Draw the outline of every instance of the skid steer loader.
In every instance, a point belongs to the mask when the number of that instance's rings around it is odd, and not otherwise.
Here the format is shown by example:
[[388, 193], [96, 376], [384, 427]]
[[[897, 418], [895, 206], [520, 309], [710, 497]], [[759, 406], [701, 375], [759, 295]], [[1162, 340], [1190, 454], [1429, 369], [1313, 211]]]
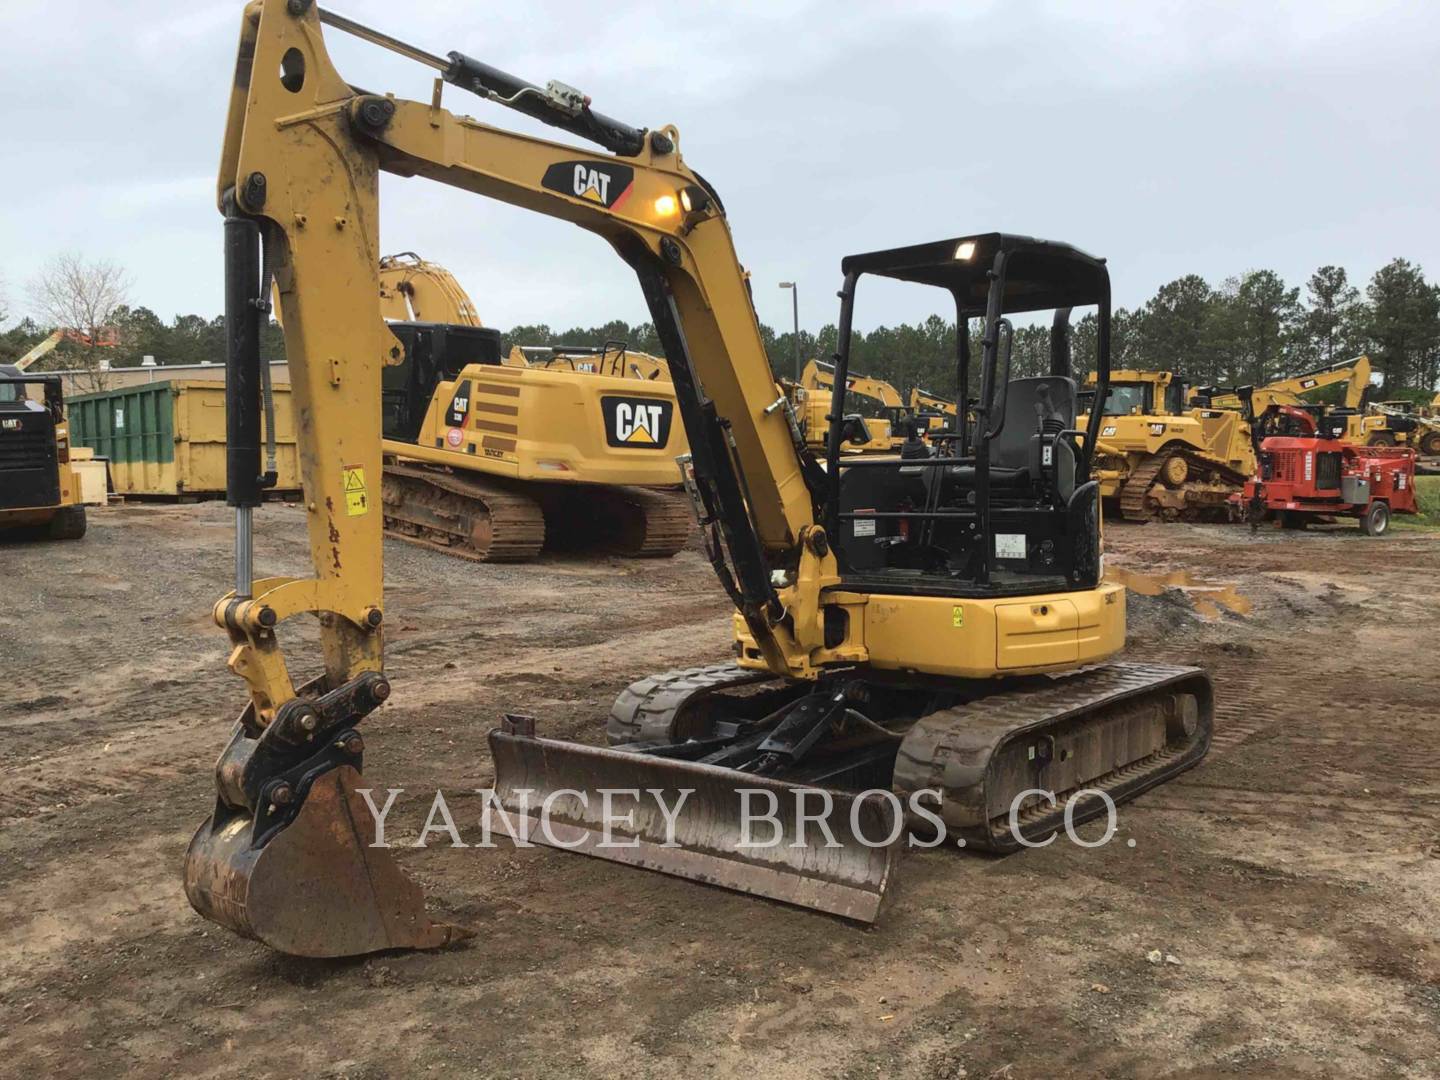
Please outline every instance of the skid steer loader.
[[[383, 450], [374, 411], [384, 358], [395, 342], [377, 312], [378, 172], [423, 177], [573, 223], [607, 241], [636, 274], [666, 355], [692, 453], [687, 485], [700, 510], [710, 562], [736, 608], [734, 663], [653, 676], [626, 689], [610, 711], [608, 748], [542, 738], [536, 719], [512, 715], [489, 736], [497, 773], [491, 817], [538, 841], [865, 921], [877, 918], [905, 838], [943, 835], [986, 850], [1009, 851], [1067, 819], [1083, 820], [1194, 765], [1208, 750], [1213, 712], [1211, 683], [1200, 669], [1116, 662], [1125, 638], [1125, 589], [1103, 580], [1098, 490], [1079, 428], [1067, 330], [1071, 306], [1096, 307], [1100, 401], [1109, 368], [1110, 288], [1105, 262], [1062, 243], [984, 232], [844, 258], [832, 417], [841, 417], [856, 290], [879, 277], [937, 290], [958, 320], [957, 385], [969, 385], [969, 320], [984, 323], [976, 419], [945, 452], [918, 457], [841, 455], [842, 421], [831, 420], [823, 466], [809, 450], [775, 382], [719, 195], [683, 161], [675, 128], [638, 129], [592, 111], [589, 97], [555, 82], [542, 89], [455, 51], [443, 59], [298, 0], [258, 0], [246, 8], [217, 192], [225, 216], [231, 502], [237, 519], [236, 587], [213, 610], [234, 644], [229, 667], [247, 683], [250, 698], [216, 768], [217, 802], [186, 853], [186, 893], [203, 916], [284, 952], [330, 956], [445, 944], [463, 932], [428, 917], [421, 894], [373, 837], [358, 724], [385, 701], [380, 514], [372, 499]], [[263, 262], [280, 284], [293, 394], [310, 422], [299, 433], [315, 577], [255, 579], [251, 558], [258, 455], [258, 314]], [[362, 92], [331, 66], [321, 26], [347, 31], [436, 68], [443, 80], [598, 144], [604, 152], [544, 141], [453, 114], [439, 105]], [[1051, 375], [1011, 379], [1009, 314], [1054, 311]], [[275, 634], [286, 618], [320, 615], [325, 671], [308, 685], [293, 685]], [[747, 843], [745, 807], [776, 805], [774, 843]]]

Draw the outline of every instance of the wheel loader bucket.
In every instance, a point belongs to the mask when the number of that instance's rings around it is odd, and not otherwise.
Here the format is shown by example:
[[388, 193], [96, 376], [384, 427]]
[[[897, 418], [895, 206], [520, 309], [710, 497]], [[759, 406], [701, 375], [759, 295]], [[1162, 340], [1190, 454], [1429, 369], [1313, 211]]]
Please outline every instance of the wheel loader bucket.
[[343, 765], [314, 780], [295, 819], [259, 844], [252, 842], [257, 819], [247, 810], [236, 810], [222, 804], [191, 840], [185, 863], [185, 890], [194, 909], [207, 919], [286, 954], [310, 957], [355, 956], [392, 948], [431, 949], [470, 935], [461, 929], [429, 919], [421, 889], [402, 872], [388, 849], [374, 847], [374, 818], [356, 789], [359, 773]]
[[[521, 842], [541, 843], [869, 923], [877, 920], [893, 877], [905, 829], [897, 802], [885, 792], [855, 794], [818, 788], [801, 788], [783, 781], [705, 764], [534, 737], [520, 730], [495, 730], [488, 736], [496, 770], [495, 800], [487, 804], [488, 826]], [[798, 821], [797, 809], [803, 809], [808, 820]]]

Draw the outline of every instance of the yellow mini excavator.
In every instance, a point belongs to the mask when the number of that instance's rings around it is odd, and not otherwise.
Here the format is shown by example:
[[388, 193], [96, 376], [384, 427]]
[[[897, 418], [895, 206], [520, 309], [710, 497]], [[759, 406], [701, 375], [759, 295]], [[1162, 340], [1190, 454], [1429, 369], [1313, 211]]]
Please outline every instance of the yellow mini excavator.
[[688, 543], [694, 527], [677, 460], [689, 451], [681, 425], [675, 422], [675, 394], [669, 381], [654, 377], [664, 362], [628, 353], [622, 342], [596, 350], [551, 350], [548, 362], [528, 363], [522, 354], [501, 363], [499, 332], [482, 326], [474, 304], [449, 270], [409, 252], [380, 259], [380, 311], [402, 348], [400, 362], [386, 366], [383, 376], [385, 459], [382, 494], [386, 531], [399, 538], [479, 561], [522, 561], [535, 557], [543, 547], [646, 557], [671, 557]]
[[[1123, 662], [1125, 589], [1104, 579], [1098, 496], [1078, 418], [1067, 331], [1071, 306], [1096, 307], [1098, 400], [1104, 401], [1109, 364], [1110, 288], [1105, 262], [1064, 244], [989, 232], [845, 257], [834, 392], [823, 466], [808, 449], [777, 388], [720, 197], [682, 158], [675, 128], [638, 129], [592, 111], [589, 97], [554, 81], [542, 89], [456, 51], [441, 58], [298, 0], [255, 0], [246, 9], [217, 188], [225, 223], [230, 502], [237, 518], [236, 587], [213, 610], [234, 645], [228, 664], [247, 683], [250, 699], [216, 768], [217, 803], [186, 852], [186, 893], [204, 917], [291, 954], [330, 956], [445, 944], [461, 932], [429, 918], [421, 893], [374, 838], [359, 723], [391, 694], [382, 666], [381, 511], [372, 499], [383, 451], [374, 406], [396, 340], [376, 311], [379, 172], [421, 177], [573, 223], [608, 242], [636, 275], [666, 355], [692, 453], [686, 484], [700, 508], [709, 558], [735, 609], [735, 663], [656, 675], [626, 689], [611, 710], [608, 748], [541, 738], [534, 718], [510, 714], [489, 738], [497, 774], [489, 818], [537, 841], [862, 920], [876, 919], [906, 837], [1003, 852], [1100, 813], [1191, 766], [1207, 752], [1213, 715], [1211, 683], [1199, 669]], [[880, 277], [933, 290], [958, 319], [957, 385], [968, 385], [970, 319], [984, 323], [975, 419], [942, 454], [841, 455], [843, 399], [856, 291]], [[253, 577], [252, 511], [259, 503], [258, 324], [264, 272], [278, 281], [296, 408], [314, 577]], [[428, 102], [365, 93], [334, 70], [323, 43], [326, 24], [433, 66], [447, 82], [599, 145], [587, 150], [480, 123]], [[1011, 379], [1009, 314], [1054, 311], [1049, 376]], [[308, 684], [293, 685], [275, 633], [287, 618], [319, 615], [325, 671]], [[755, 804], [792, 808], [774, 817], [773, 836], [746, 836]]]

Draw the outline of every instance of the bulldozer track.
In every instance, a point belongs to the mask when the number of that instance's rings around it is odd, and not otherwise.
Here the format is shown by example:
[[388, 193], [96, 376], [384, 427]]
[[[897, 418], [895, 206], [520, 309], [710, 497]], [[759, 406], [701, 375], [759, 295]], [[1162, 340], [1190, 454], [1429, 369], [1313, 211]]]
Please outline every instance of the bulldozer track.
[[1178, 456], [1184, 458], [1190, 468], [1190, 477], [1177, 489], [1185, 494], [1185, 507], [1180, 516], [1191, 519], [1204, 510], [1224, 511], [1228, 491], [1223, 494], [1201, 487], [1194, 482], [1197, 476], [1214, 474], [1214, 480], [1236, 491], [1242, 490], [1247, 478], [1237, 471], [1184, 446], [1172, 446], [1144, 459], [1125, 481], [1120, 493], [1119, 503], [1123, 519], [1132, 522], [1152, 521], [1161, 515], [1158, 508], [1151, 506], [1150, 496], [1167, 462]]
[[382, 500], [386, 534], [418, 545], [476, 561], [513, 562], [529, 560], [538, 555], [545, 543], [545, 518], [538, 502], [488, 479], [465, 477], [436, 469], [387, 462], [384, 469]]

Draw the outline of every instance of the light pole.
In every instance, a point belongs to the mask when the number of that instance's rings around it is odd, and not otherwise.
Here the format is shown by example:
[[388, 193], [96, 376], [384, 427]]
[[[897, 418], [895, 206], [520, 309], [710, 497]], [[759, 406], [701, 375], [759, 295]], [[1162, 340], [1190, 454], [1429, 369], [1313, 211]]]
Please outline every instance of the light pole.
[[792, 295], [793, 337], [795, 369], [795, 381], [800, 382], [802, 370], [799, 337], [798, 314], [798, 285], [794, 282], [781, 282], [778, 287], [790, 290]]

